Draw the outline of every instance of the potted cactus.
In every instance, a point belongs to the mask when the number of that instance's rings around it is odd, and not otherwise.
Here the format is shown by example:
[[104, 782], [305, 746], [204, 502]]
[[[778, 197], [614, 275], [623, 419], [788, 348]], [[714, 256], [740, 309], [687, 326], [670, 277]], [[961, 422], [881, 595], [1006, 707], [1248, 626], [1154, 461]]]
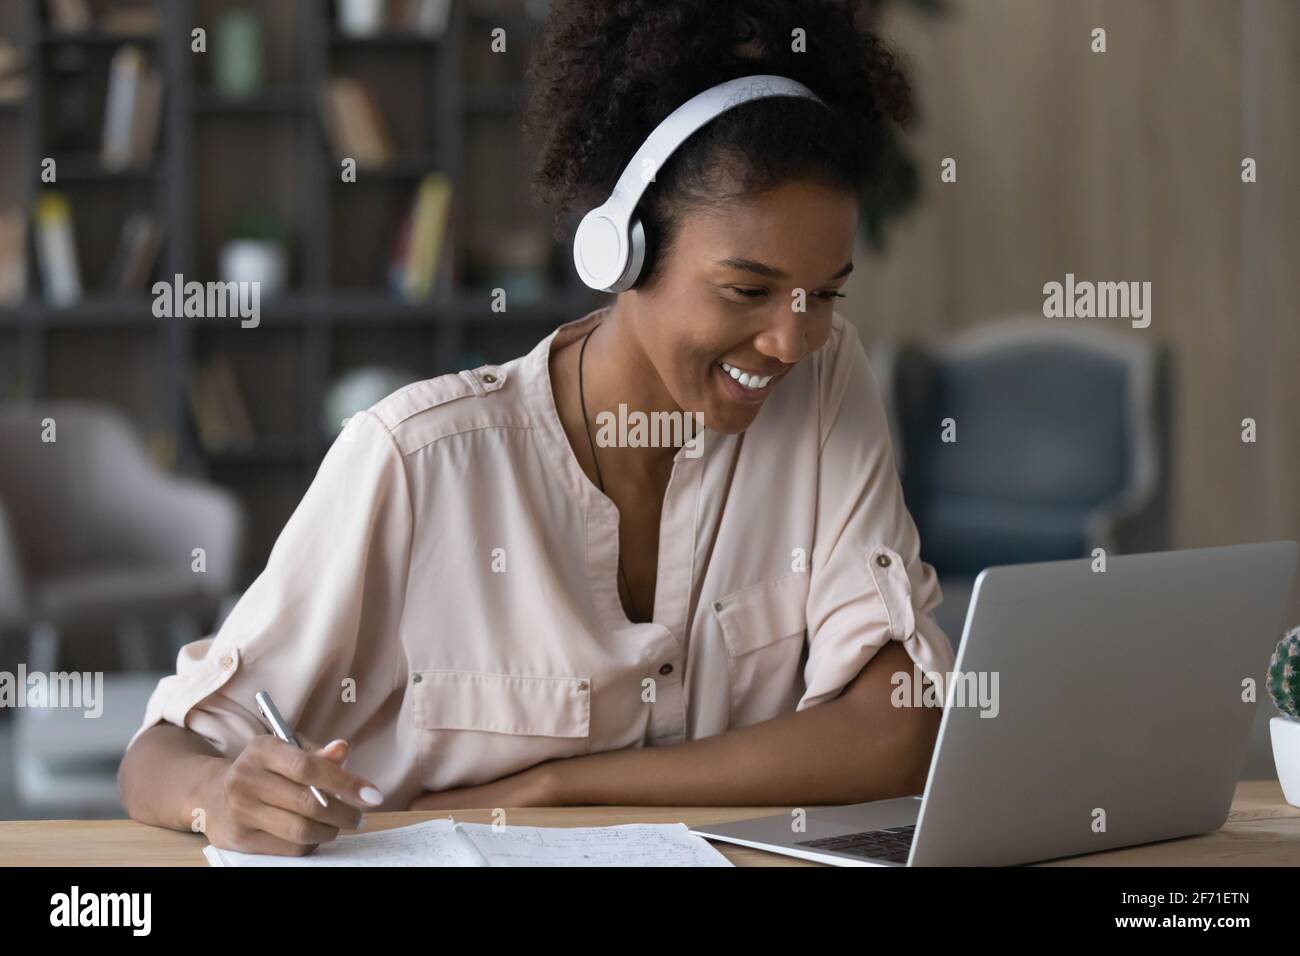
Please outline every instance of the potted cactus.
[[1300, 807], [1300, 626], [1287, 632], [1278, 645], [1270, 660], [1267, 682], [1270, 695], [1281, 714], [1270, 720], [1271, 740], [1278, 777], [1286, 800], [1291, 805]]

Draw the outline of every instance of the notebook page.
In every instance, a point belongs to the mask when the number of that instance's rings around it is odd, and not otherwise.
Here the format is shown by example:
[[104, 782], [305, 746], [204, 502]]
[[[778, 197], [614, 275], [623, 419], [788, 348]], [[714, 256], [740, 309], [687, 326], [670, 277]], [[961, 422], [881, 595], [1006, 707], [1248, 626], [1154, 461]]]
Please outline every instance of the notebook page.
[[456, 825], [451, 819], [436, 819], [417, 824], [369, 833], [342, 836], [320, 845], [309, 856], [297, 857], [245, 853], [223, 849], [210, 845], [203, 850], [211, 866], [254, 867], [317, 867], [421, 866], [476, 867], [485, 865], [478, 851], [455, 829]]
[[507, 826], [495, 829], [490, 825], [462, 823], [458, 825], [493, 866], [529, 867], [534, 866], [733, 866], [730, 862], [704, 839], [691, 833], [684, 824], [634, 824], [582, 828]]

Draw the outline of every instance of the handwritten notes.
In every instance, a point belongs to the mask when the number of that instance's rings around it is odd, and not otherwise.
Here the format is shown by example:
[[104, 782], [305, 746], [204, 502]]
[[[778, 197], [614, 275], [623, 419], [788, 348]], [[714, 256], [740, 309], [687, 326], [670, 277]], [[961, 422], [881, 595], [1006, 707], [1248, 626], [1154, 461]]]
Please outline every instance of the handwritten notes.
[[240, 867], [293, 866], [485, 866], [481, 857], [456, 830], [456, 825], [451, 819], [438, 819], [400, 828], [343, 836], [321, 845], [308, 856], [296, 857], [244, 853], [207, 846], [203, 852], [211, 865]]
[[637, 824], [584, 828], [557, 828], [508, 826], [494, 830], [491, 825], [459, 824], [461, 828], [493, 866], [731, 866], [730, 862], [704, 839], [691, 833], [683, 823], [673, 824]]
[[730, 862], [704, 839], [691, 833], [684, 824], [633, 824], [604, 827], [572, 828], [505, 826], [460, 823], [449, 819], [439, 819], [394, 829], [343, 836], [319, 846], [312, 854], [302, 857], [250, 854], [209, 846], [203, 851], [211, 866], [253, 866], [505, 866], [509, 867], [564, 866], [731, 866]]

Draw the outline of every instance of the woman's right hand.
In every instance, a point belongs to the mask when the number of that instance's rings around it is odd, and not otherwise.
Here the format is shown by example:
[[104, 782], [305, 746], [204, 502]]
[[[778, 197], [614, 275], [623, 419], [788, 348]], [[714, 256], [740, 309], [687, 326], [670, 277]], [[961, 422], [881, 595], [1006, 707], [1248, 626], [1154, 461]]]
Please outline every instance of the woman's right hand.
[[[334, 740], [322, 748], [299, 736], [301, 750], [268, 734], [255, 737], [207, 783], [202, 792], [208, 841], [220, 848], [249, 853], [302, 856], [336, 837], [340, 829], [358, 830], [363, 820], [363, 810], [382, 804], [383, 796], [372, 783], [341, 768], [350, 747], [346, 740]], [[323, 808], [309, 788], [313, 784], [326, 796], [329, 806]]]

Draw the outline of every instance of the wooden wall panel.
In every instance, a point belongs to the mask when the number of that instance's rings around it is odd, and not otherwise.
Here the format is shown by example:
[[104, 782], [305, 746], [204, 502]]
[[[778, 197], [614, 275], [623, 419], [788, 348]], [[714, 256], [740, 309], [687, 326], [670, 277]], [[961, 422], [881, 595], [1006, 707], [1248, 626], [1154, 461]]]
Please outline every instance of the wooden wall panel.
[[[1065, 278], [1152, 281], [1152, 325], [1141, 331], [1118, 319], [1072, 319], [1157, 338], [1173, 347], [1180, 374], [1175, 471], [1175, 547], [1191, 547], [1300, 536], [1300, 324], [1296, 310], [1300, 281], [1300, 193], [1296, 176], [1300, 145], [1300, 7], [1285, 0], [1179, 0], [1044, 2], [1037, 0], [953, 0], [949, 16], [934, 19], [900, 9], [885, 26], [886, 36], [901, 48], [918, 91], [922, 119], [909, 138], [922, 165], [925, 200], [894, 232], [887, 256], [876, 258], [862, 250], [843, 310], [859, 324], [868, 343], [903, 335], [934, 336], [1017, 312], [1042, 310], [1042, 283]], [[1248, 154], [1259, 162], [1260, 182], [1240, 183], [1240, 160]], [[1248, 415], [1260, 422], [1258, 444], [1240, 442], [1240, 420]], [[958, 160], [958, 183], [939, 182], [940, 161], [950, 155]], [[1107, 29], [1107, 53], [1090, 52], [1090, 30]], [[1294, 598], [1289, 618], [1300, 624], [1300, 593]]]

